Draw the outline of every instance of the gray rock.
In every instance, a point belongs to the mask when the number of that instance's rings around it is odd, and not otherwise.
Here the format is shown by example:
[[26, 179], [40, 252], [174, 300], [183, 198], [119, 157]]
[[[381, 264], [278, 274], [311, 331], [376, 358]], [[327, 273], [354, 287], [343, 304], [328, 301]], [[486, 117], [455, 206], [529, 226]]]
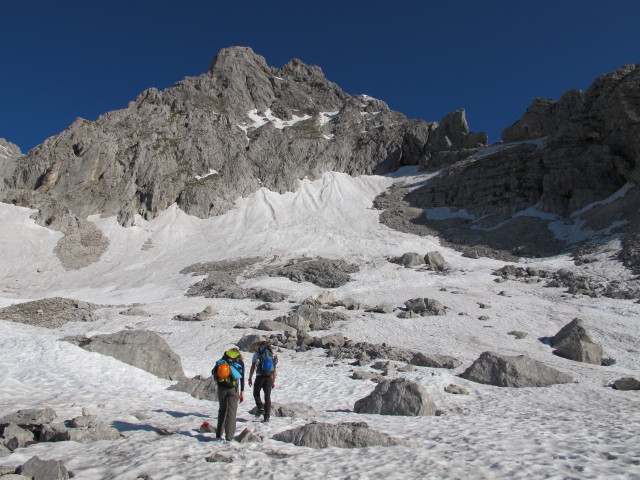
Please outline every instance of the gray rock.
[[304, 446], [317, 449], [333, 447], [344, 448], [362, 448], [374, 446], [411, 446], [408, 442], [383, 435], [372, 429], [365, 422], [358, 422], [335, 424], [313, 422], [304, 426], [277, 433], [272, 439], [293, 444], [299, 446]]
[[399, 368], [398, 367], [398, 372], [411, 372], [415, 371], [415, 367], [411, 364], [409, 363]]
[[603, 361], [603, 352], [602, 347], [594, 342], [587, 331], [583, 321], [577, 318], [566, 325], [557, 333], [551, 339], [551, 344], [555, 349], [554, 353], [560, 356], [576, 361], [598, 365], [602, 365]]
[[407, 267], [407, 268], [421, 265], [425, 263], [424, 257], [417, 253], [413, 252], [409, 252], [404, 254], [399, 257], [397, 257], [390, 259], [391, 262]]
[[427, 354], [420, 352], [414, 352], [409, 361], [411, 365], [424, 367], [454, 369], [461, 365], [461, 362], [456, 358], [444, 355], [432, 354]]
[[38, 300], [20, 303], [10, 306], [0, 310], [0, 317], [4, 320], [12, 321], [45, 328], [57, 328], [69, 322], [90, 322], [98, 319], [93, 310], [101, 307], [98, 305], [71, 299], [55, 297]]
[[315, 293], [303, 301], [303, 305], [306, 305], [317, 309], [322, 308], [330, 308], [336, 305], [336, 299], [333, 292], [327, 291], [320, 291]]
[[348, 310], [359, 310], [362, 308], [360, 302], [357, 301], [351, 298], [344, 298], [346, 299], [337, 300], [335, 303], [336, 306], [341, 306], [347, 309]]
[[327, 335], [317, 339], [318, 347], [322, 348], [327, 349], [334, 347], [340, 347], [344, 345], [346, 340], [343, 334], [339, 333], [335, 333], [333, 334]]
[[78, 428], [89, 427], [94, 424], [97, 419], [97, 415], [82, 415], [75, 418], [69, 421], [69, 428]]
[[460, 386], [454, 384], [450, 384], [444, 389], [447, 393], [459, 395], [469, 395], [469, 391], [464, 388]]
[[197, 374], [195, 377], [182, 379], [176, 384], [168, 387], [168, 390], [185, 392], [197, 399], [213, 401], [217, 401], [217, 386], [215, 380], [212, 376], [206, 377]]
[[242, 337], [236, 344], [241, 351], [250, 352], [256, 352], [259, 345], [259, 343], [267, 339], [264, 336], [256, 334], [250, 334]]
[[445, 315], [446, 313], [445, 307], [438, 301], [434, 299], [426, 298], [415, 298], [405, 302], [405, 306], [407, 310], [411, 311], [416, 314], [424, 316], [439, 315]]
[[436, 271], [445, 271], [450, 269], [447, 263], [444, 259], [441, 253], [437, 251], [433, 251], [427, 253], [424, 257], [424, 263], [432, 269]]
[[4, 444], [0, 443], [0, 458], [10, 455], [12, 453], [11, 450], [4, 446]]
[[102, 440], [117, 440], [121, 438], [120, 433], [115, 429], [103, 423], [98, 422], [94, 422], [85, 427], [73, 427], [73, 422], [69, 421], [64, 424], [54, 424], [46, 425], [42, 430], [39, 437], [39, 441], [44, 442], [53, 442], [74, 441], [80, 443], [90, 443]]
[[214, 453], [205, 459], [207, 462], [214, 463], [231, 463], [233, 462], [233, 458], [219, 453]]
[[616, 380], [613, 384], [613, 388], [619, 390], [626, 390], [624, 391], [633, 390], [640, 390], [640, 381], [634, 378], [630, 377], [626, 377]]
[[18, 474], [12, 473], [8, 473], [10, 474], [0, 474], [0, 480], [33, 480], [29, 477], [26, 477]]
[[[275, 417], [289, 417], [307, 419], [317, 416], [318, 412], [312, 407], [306, 404], [299, 402], [295, 402], [284, 404], [276, 402], [272, 402], [271, 415]], [[248, 413], [255, 415], [257, 412], [257, 407], [253, 407]]]
[[252, 432], [246, 427], [241, 433], [233, 439], [239, 443], [262, 442], [263, 442], [263, 437]]
[[57, 416], [54, 410], [49, 407], [42, 409], [22, 409], [17, 411], [16, 413], [10, 414], [0, 418], [0, 429], [8, 424], [13, 423], [21, 427], [32, 431], [40, 426], [51, 423]]
[[518, 340], [526, 338], [528, 335], [528, 333], [520, 331], [511, 331], [507, 334], [513, 336]]
[[278, 309], [278, 307], [270, 303], [264, 303], [255, 308], [258, 310], [273, 311]]
[[121, 315], [130, 316], [136, 316], [149, 317], [152, 315], [142, 309], [138, 308], [132, 307], [118, 313]]
[[542, 387], [557, 384], [570, 383], [574, 380], [571, 376], [547, 366], [540, 362], [523, 355], [517, 356], [506, 356], [491, 352], [483, 352], [475, 362], [460, 375], [461, 377], [474, 382], [502, 387]]
[[354, 412], [387, 415], [395, 415], [418, 416], [435, 415], [436, 410], [436, 406], [430, 399], [425, 389], [419, 384], [413, 381], [403, 378], [397, 378], [392, 380], [386, 380], [378, 384], [373, 392], [368, 396], [357, 401], [354, 406]]
[[13, 423], [11, 423], [3, 428], [3, 438], [2, 443], [11, 451], [27, 446], [35, 442], [34, 435], [31, 431], [24, 429]]
[[357, 370], [352, 373], [351, 378], [355, 380], [370, 380], [377, 379], [381, 376], [380, 375], [373, 372], [360, 370]]
[[80, 346], [86, 350], [111, 356], [125, 363], [142, 369], [159, 377], [171, 380], [179, 380], [185, 378], [181, 363], [180, 357], [174, 353], [164, 339], [155, 332], [140, 330], [132, 330], [94, 336], [85, 340]]
[[33, 479], [34, 480], [66, 480], [70, 478], [68, 473], [62, 461], [48, 460], [41, 460], [38, 456], [34, 456], [21, 467], [19, 474]]
[[395, 362], [389, 361], [379, 361], [372, 365], [372, 368], [376, 369], [381, 371], [383, 376], [392, 376], [397, 374], [396, 370], [397, 366]]
[[365, 311], [375, 313], [389, 314], [394, 312], [396, 307], [390, 304], [380, 304], [373, 307], [369, 307], [365, 309]]

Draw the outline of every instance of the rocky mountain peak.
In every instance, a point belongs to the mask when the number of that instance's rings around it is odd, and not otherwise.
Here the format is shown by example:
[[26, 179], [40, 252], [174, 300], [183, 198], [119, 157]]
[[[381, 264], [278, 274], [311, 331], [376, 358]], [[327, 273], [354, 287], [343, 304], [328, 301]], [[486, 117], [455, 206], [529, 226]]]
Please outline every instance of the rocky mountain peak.
[[254, 69], [265, 71], [271, 70], [264, 57], [257, 54], [249, 47], [235, 46], [222, 49], [212, 59], [209, 66], [209, 73], [214, 74], [227, 73], [238, 70], [243, 71]]

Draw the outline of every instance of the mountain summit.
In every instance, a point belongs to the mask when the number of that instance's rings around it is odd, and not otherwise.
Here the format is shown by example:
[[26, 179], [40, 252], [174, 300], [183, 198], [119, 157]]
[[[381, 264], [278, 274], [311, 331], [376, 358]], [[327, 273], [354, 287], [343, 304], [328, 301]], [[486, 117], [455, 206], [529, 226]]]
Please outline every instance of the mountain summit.
[[[95, 122], [79, 119], [68, 128], [13, 162], [1, 193], [4, 201], [39, 209], [38, 221], [54, 228], [63, 228], [92, 214], [117, 215], [121, 225], [132, 225], [136, 214], [150, 220], [174, 203], [187, 213], [203, 218], [223, 213], [231, 208], [237, 198], [248, 195], [262, 187], [279, 192], [296, 190], [299, 179], [315, 178], [327, 171], [345, 172], [353, 175], [391, 172], [404, 165], [416, 165], [435, 149], [428, 142], [438, 131], [438, 124], [408, 119], [399, 113], [390, 110], [384, 102], [364, 95], [349, 95], [324, 77], [321, 69], [294, 59], [279, 69], [268, 66], [265, 59], [246, 47], [232, 47], [220, 51], [211, 61], [208, 73], [195, 77], [188, 77], [162, 92], [152, 88], [143, 92], [124, 109], [103, 114]], [[455, 126], [458, 131], [447, 133], [454, 138], [469, 137], [466, 121]], [[471, 139], [476, 148], [486, 145], [486, 134]]]

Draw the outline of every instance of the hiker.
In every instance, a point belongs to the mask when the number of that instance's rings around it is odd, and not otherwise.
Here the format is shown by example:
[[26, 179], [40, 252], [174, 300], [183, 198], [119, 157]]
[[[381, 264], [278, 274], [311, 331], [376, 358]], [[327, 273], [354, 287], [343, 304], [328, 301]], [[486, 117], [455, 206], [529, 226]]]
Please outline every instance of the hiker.
[[[253, 393], [257, 409], [255, 416], [258, 417], [264, 414], [264, 422], [269, 422], [271, 409], [271, 389], [275, 388], [276, 374], [277, 356], [274, 357], [270, 344], [267, 340], [261, 341], [257, 351], [253, 356], [248, 382], [251, 387], [254, 372], [257, 372], [256, 379], [253, 389]], [[264, 391], [264, 404], [261, 399], [261, 391]]]
[[226, 441], [232, 440], [236, 429], [236, 418], [238, 402], [242, 403], [244, 399], [244, 365], [243, 358], [238, 348], [232, 348], [229, 350], [225, 351], [222, 358], [217, 361], [212, 371], [217, 384], [219, 406], [217, 422], [216, 438], [221, 438], [224, 431]]

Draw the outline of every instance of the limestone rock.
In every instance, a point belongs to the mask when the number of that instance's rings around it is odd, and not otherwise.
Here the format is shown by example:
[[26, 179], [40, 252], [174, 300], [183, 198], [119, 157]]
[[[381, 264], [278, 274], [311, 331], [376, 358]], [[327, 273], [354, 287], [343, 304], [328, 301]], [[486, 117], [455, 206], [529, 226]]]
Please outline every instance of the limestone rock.
[[185, 378], [181, 363], [180, 357], [174, 353], [164, 339], [155, 332], [140, 330], [127, 330], [110, 334], [96, 335], [83, 341], [78, 345], [86, 350], [111, 356], [125, 363], [142, 369], [159, 377], [171, 380], [179, 380]]
[[461, 377], [474, 382], [502, 387], [543, 387], [555, 384], [569, 383], [573, 382], [573, 377], [547, 366], [542, 363], [524, 355], [516, 356], [506, 356], [491, 352], [483, 352], [475, 362], [460, 375]]
[[62, 461], [48, 460], [41, 460], [38, 456], [34, 456], [23, 465], [19, 470], [20, 475], [37, 480], [66, 480], [70, 478], [68, 473]]
[[362, 448], [374, 446], [409, 446], [408, 442], [383, 435], [372, 429], [365, 422], [356, 422], [337, 424], [315, 422], [303, 426], [278, 433], [271, 438], [275, 440], [318, 449], [331, 447], [346, 448]]
[[436, 315], [445, 315], [446, 313], [445, 307], [438, 301], [434, 299], [426, 298], [415, 298], [409, 300], [405, 302], [405, 307], [410, 311], [419, 315], [425, 316]]
[[336, 304], [336, 300], [335, 296], [333, 292], [327, 291], [320, 291], [315, 293], [303, 301], [303, 304], [311, 307], [318, 308], [330, 308]]
[[373, 392], [368, 396], [357, 401], [354, 406], [354, 412], [359, 413], [366, 413], [386, 415], [399, 415], [416, 416], [435, 415], [436, 410], [436, 406], [430, 399], [426, 391], [420, 384], [404, 378], [398, 378], [391, 380], [386, 380], [378, 384]]
[[602, 347], [594, 342], [587, 331], [583, 321], [577, 318], [566, 325], [557, 333], [551, 338], [551, 344], [555, 349], [554, 353], [560, 356], [573, 360], [598, 365], [602, 365], [603, 361], [603, 352]]
[[2, 434], [3, 438], [2, 442], [6, 448], [12, 451], [29, 445], [35, 443], [34, 434], [30, 431], [20, 427], [14, 423], [11, 423], [3, 428], [3, 432]]

